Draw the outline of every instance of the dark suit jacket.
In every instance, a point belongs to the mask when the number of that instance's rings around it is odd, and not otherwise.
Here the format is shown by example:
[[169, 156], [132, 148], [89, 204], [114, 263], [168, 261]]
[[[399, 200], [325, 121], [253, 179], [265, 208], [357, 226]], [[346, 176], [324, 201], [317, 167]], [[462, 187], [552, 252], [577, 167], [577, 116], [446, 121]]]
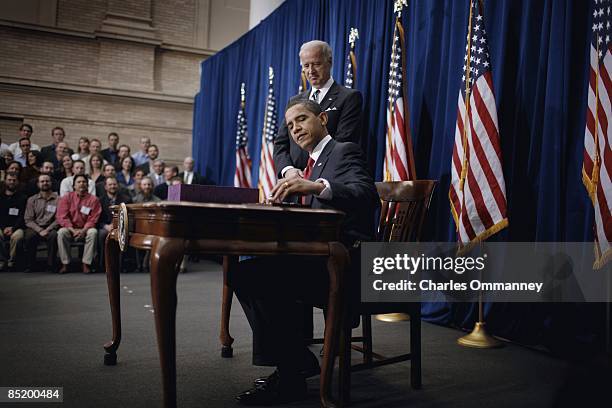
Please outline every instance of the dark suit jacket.
[[[206, 185], [210, 185], [214, 184], [213, 182], [205, 177], [200, 175], [199, 173], [194, 171], [193, 173], [194, 173], [191, 184]], [[182, 180], [184, 177], [184, 172], [180, 172], [178, 175]]]
[[150, 163], [149, 161], [146, 162], [138, 166], [134, 169], [134, 171], [139, 170], [143, 170], [145, 174], [146, 175], [147, 175], [151, 173], [153, 169], [151, 168]]
[[[55, 150], [55, 146], [54, 144], [42, 147], [40, 151], [44, 161], [51, 161], [56, 165], [57, 163]], [[72, 149], [68, 148], [68, 154], [71, 155], [75, 153]]]
[[324, 148], [313, 168], [309, 179], [313, 181], [320, 178], [326, 179], [330, 184], [332, 192], [332, 199], [326, 200], [312, 196], [306, 197], [312, 208], [335, 209], [346, 213], [341, 234], [341, 240], [349, 248], [357, 241], [363, 241], [372, 240], [374, 235], [374, 215], [379, 203], [378, 193], [366, 164], [362, 150], [358, 145], [348, 142], [337, 142], [332, 139]]
[[114, 160], [109, 147], [104, 149], [103, 148], [100, 152], [105, 160], [109, 163], [111, 164], [115, 164], [117, 156], [118, 151], [115, 151], [114, 158]]
[[158, 197], [162, 200], [166, 200], [168, 195], [168, 183], [164, 182], [154, 188], [154, 195]]
[[[351, 142], [359, 144], [361, 135], [362, 95], [358, 90], [350, 89], [334, 82], [320, 105], [323, 111], [327, 113], [328, 117], [327, 130], [334, 139], [341, 142]], [[281, 178], [281, 171], [289, 165], [302, 170], [307, 166], [308, 155], [292, 140], [284, 119], [274, 142], [274, 159], [275, 169], [279, 178]], [[290, 101], [309, 98], [310, 90], [291, 97]]]
[[105, 225], [112, 223], [112, 213], [110, 209], [110, 205], [117, 205], [121, 203], [125, 203], [128, 204], [132, 203], [131, 197], [118, 191], [114, 204], [111, 204], [110, 197], [105, 193], [99, 198], [102, 210], [98, 223], [98, 228], [101, 228]]

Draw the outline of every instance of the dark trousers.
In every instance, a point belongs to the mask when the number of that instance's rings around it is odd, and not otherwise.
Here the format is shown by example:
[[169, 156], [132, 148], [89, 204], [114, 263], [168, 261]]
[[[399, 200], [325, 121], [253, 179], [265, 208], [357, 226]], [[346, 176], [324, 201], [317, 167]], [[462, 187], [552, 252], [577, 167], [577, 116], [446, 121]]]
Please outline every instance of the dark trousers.
[[253, 365], [276, 366], [282, 371], [295, 372], [308, 367], [312, 360], [312, 354], [304, 345], [304, 311], [306, 307], [311, 309], [311, 305], [321, 306], [326, 305], [329, 285], [326, 258], [291, 256], [277, 256], [250, 259], [239, 263], [237, 268], [229, 272], [228, 280], [242, 306], [253, 332]]
[[50, 231], [46, 237], [39, 236], [39, 233], [30, 228], [26, 228], [24, 238], [25, 244], [26, 266], [31, 267], [36, 259], [36, 249], [39, 243], [42, 241], [46, 242], [47, 246], [47, 267], [51, 268], [55, 267], [57, 259], [57, 230]]

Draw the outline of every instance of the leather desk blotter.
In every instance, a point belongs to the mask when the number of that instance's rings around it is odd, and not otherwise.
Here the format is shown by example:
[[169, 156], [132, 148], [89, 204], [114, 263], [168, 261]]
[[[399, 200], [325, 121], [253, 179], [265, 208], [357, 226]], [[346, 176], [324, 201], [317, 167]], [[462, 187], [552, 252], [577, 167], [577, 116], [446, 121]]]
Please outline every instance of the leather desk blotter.
[[168, 191], [168, 201], [182, 201], [216, 203], [232, 204], [255, 203], [259, 203], [259, 190], [251, 188], [241, 188], [221, 186], [178, 184], [169, 186]]

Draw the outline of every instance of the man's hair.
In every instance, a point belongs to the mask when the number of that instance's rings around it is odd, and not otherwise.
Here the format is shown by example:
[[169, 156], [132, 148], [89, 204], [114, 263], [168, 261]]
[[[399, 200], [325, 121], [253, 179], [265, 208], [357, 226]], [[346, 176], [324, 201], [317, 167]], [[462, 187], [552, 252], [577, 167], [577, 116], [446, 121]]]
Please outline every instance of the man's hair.
[[5, 179], [10, 176], [11, 177], [16, 177], [18, 182], [19, 180], [19, 173], [15, 172], [9, 172], [7, 173], [6, 174]]
[[325, 60], [332, 64], [332, 50], [329, 44], [326, 42], [318, 40], [315, 40], [304, 43], [301, 47], [299, 53], [300, 57], [304, 50], [311, 48], [319, 48], [322, 55]]
[[157, 150], [159, 151], [159, 149], [157, 145], [155, 144], [150, 144], [148, 148], [147, 147], [147, 152], [150, 148], [154, 147]]
[[171, 166], [170, 169], [171, 167], [171, 171], [177, 174], [179, 173], [179, 170], [177, 166]]
[[108, 176], [110, 177], [106, 177], [104, 181], [105, 186], [107, 184], [105, 183], [109, 180], [116, 180], [114, 181], [118, 182], [117, 178], [113, 176]]
[[65, 137], [65, 130], [61, 127], [55, 126], [57, 127], [55, 127], [51, 130], [51, 134], [52, 136], [56, 129], [57, 130], [61, 130], [62, 134], [64, 134]]
[[114, 169], [115, 169], [114, 165], [109, 163], [107, 163], [102, 166], [102, 171], [105, 172], [105, 169], [109, 166]]
[[122, 144], [118, 146], [117, 150], [119, 150], [123, 147], [125, 147], [129, 150], [127, 151], [131, 151], [130, 146], [129, 146], [126, 144]]
[[21, 137], [23, 138], [20, 138], [18, 142], [20, 146], [21, 144], [21, 142], [25, 140], [26, 141], [28, 141], [31, 145], [30, 139], [26, 137]]
[[90, 144], [94, 142], [96, 142], [100, 143], [100, 145], [102, 144], [100, 140], [96, 138], [92, 138], [90, 141]]
[[182, 183], [183, 181], [183, 179], [182, 178], [178, 176], [175, 176], [170, 179], [171, 182], [178, 181]]
[[150, 181], [153, 186], [154, 184], [154, 182], [152, 178], [148, 176], [143, 176], [141, 180], [141, 184], [142, 182], [142, 181], [146, 180]]
[[109, 137], [112, 136], [117, 136], [115, 137], [119, 138], [119, 136], [116, 132], [112, 132], [108, 134], [107, 139], [111, 138]]
[[82, 174], [78, 175], [75, 175], [73, 178], [73, 189], [75, 188], [76, 184], [78, 178], [85, 178], [86, 182], [90, 181], [89, 180], [87, 176], [88, 175]]
[[316, 116], [319, 116], [323, 112], [319, 104], [311, 100], [297, 98], [290, 101], [286, 106], [285, 113], [291, 108], [295, 106], [301, 105]]
[[40, 177], [45, 176], [50, 178], [50, 181], [52, 181], [52, 178], [50, 174], [46, 173], [40, 173], [37, 177], [37, 182], [41, 181], [40, 180]]
[[81, 163], [85, 166], [85, 162], [84, 161], [80, 159], [75, 159], [77, 160], [73, 160], [73, 165], [80, 162]]
[[29, 128], [30, 132], [34, 133], [33, 132], [33, 128], [30, 124], [24, 123], [20, 126], [19, 130], [21, 131], [25, 127]]
[[165, 167], [165, 163], [164, 160], [160, 159], [157, 159], [153, 161], [153, 165], [154, 164], [158, 163]]

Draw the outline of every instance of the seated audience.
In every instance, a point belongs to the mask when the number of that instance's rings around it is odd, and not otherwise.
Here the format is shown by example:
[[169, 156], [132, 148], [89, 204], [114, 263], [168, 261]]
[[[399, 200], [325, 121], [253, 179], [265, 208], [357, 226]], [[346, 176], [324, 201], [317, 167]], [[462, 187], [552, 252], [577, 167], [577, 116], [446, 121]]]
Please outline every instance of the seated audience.
[[[32, 196], [28, 199], [25, 211], [24, 220], [26, 228], [25, 233], [25, 237], [26, 271], [31, 270], [36, 259], [36, 248], [39, 242], [44, 240], [47, 245], [47, 268], [52, 271], [55, 267], [57, 250], [57, 228], [56, 213], [58, 202], [58, 194], [52, 191], [52, 179], [50, 174], [41, 173], [38, 177], [37, 183], [39, 189], [39, 193]], [[45, 164], [50, 164], [50, 162], [45, 162]]]
[[[52, 144], [47, 146], [42, 147], [41, 151], [42, 157], [43, 155], [43, 160], [49, 161], [53, 161], [53, 158], [56, 157], [56, 149], [59, 143], [63, 142], [65, 136], [65, 132], [63, 128], [59, 127], [54, 127], [51, 132], [52, 140]], [[67, 153], [71, 155], [74, 153], [71, 149], [67, 149]]]
[[[10, 270], [15, 267], [18, 246], [23, 238], [24, 234], [24, 214], [26, 203], [26, 195], [19, 191], [19, 175], [13, 172], [8, 172], [5, 178], [4, 184], [0, 193], [0, 270], [3, 270], [7, 265]], [[7, 255], [5, 241], [9, 241], [9, 250]]]
[[121, 169], [117, 173], [117, 179], [120, 184], [125, 187], [131, 186], [134, 182], [132, 174], [134, 167], [134, 160], [129, 156], [128, 156], [121, 159]]
[[103, 149], [101, 152], [102, 155], [107, 162], [114, 165], [116, 163], [118, 156], [118, 151], [117, 147], [119, 143], [119, 137], [116, 132], [109, 133], [107, 138], [108, 140], [108, 148]]
[[100, 198], [101, 212], [97, 225], [98, 231], [98, 248], [100, 271], [104, 271], [105, 260], [104, 259], [104, 250], [106, 237], [112, 228], [112, 213], [110, 207], [122, 203], [130, 204], [132, 201], [130, 196], [119, 191], [119, 185], [117, 179], [111, 176], [106, 178], [104, 182], [105, 192]]
[[154, 190], [153, 181], [150, 177], [146, 176], [141, 179], [140, 185], [140, 192], [134, 197], [133, 202], [136, 203], [157, 202], [162, 200], [153, 194], [153, 188]]
[[[59, 189], [60, 183], [55, 179], [54, 174], [54, 169], [53, 164], [49, 161], [44, 161], [40, 169], [40, 174], [45, 174], [51, 176], [51, 191], [59, 194]], [[30, 197], [39, 192], [38, 177], [36, 179], [32, 179], [25, 187], [24, 191], [27, 196]]]
[[19, 151], [15, 153], [15, 161], [18, 161], [22, 166], [26, 166], [27, 164], [27, 156], [31, 149], [31, 143], [29, 138], [25, 137], [24, 137], [19, 140]]
[[165, 182], [163, 171], [164, 173], [165, 164], [163, 160], [159, 159], [156, 159], [152, 164], [152, 170], [148, 175], [153, 181], [155, 187]]
[[141, 149], [132, 155], [134, 162], [135, 166], [140, 166], [147, 162], [148, 162], [149, 158], [148, 153], [148, 149], [151, 144], [150, 138], [146, 137], [141, 137], [140, 142]]
[[25, 186], [32, 180], [36, 180], [40, 172], [40, 168], [42, 164], [42, 154], [38, 151], [29, 151], [27, 157], [27, 163], [25, 167], [24, 167], [20, 176], [20, 183]]
[[[64, 196], [68, 193], [73, 191], [73, 180], [76, 176], [81, 175], [85, 175], [85, 163], [81, 160], [75, 160], [72, 168], [74, 176], [70, 176], [65, 178], [61, 181], [60, 188], [60, 197]], [[91, 194], [95, 194], [95, 186], [94, 182], [86, 177], [88, 181], [88, 192]]]
[[91, 265], [95, 256], [96, 249], [97, 231], [95, 227], [99, 219], [101, 212], [101, 208], [99, 200], [93, 195], [88, 192], [88, 183], [89, 181], [85, 175], [81, 173], [74, 176], [72, 190], [59, 199], [56, 218], [60, 228], [58, 232], [58, 251], [62, 265], [58, 273], [66, 273], [71, 260], [70, 251], [70, 245], [72, 241], [85, 241], [85, 246], [82, 259], [82, 269], [83, 273], [91, 273]]
[[89, 155], [89, 148], [90, 142], [88, 138], [86, 137], [80, 137], [78, 143], [78, 151], [72, 154], [71, 156], [73, 160], [82, 160]]
[[104, 180], [103, 167], [105, 163], [104, 159], [102, 155], [98, 153], [91, 155], [89, 159], [89, 168], [90, 170], [88, 174], [91, 180], [96, 184], [99, 182]]
[[154, 188], [154, 194], [162, 200], [166, 200], [168, 193], [168, 186], [172, 184], [172, 179], [178, 175], [178, 168], [175, 166], [164, 167], [164, 176], [165, 182], [160, 184]]
[[[26, 138], [30, 140], [33, 133], [33, 129], [31, 125], [25, 123], [20, 126], [19, 131], [19, 137], [17, 142], [12, 143], [9, 147], [9, 149], [12, 153], [14, 157], [21, 153], [21, 149], [18, 141], [22, 138]], [[40, 147], [32, 142], [30, 145], [30, 150], [36, 150], [40, 151]]]
[[152, 167], [155, 161], [155, 160], [159, 159], [159, 151], [157, 145], [153, 144], [152, 144], [148, 147], [147, 152], [148, 160], [143, 163], [138, 167], [144, 170], [145, 174], [148, 174], [152, 172]]

